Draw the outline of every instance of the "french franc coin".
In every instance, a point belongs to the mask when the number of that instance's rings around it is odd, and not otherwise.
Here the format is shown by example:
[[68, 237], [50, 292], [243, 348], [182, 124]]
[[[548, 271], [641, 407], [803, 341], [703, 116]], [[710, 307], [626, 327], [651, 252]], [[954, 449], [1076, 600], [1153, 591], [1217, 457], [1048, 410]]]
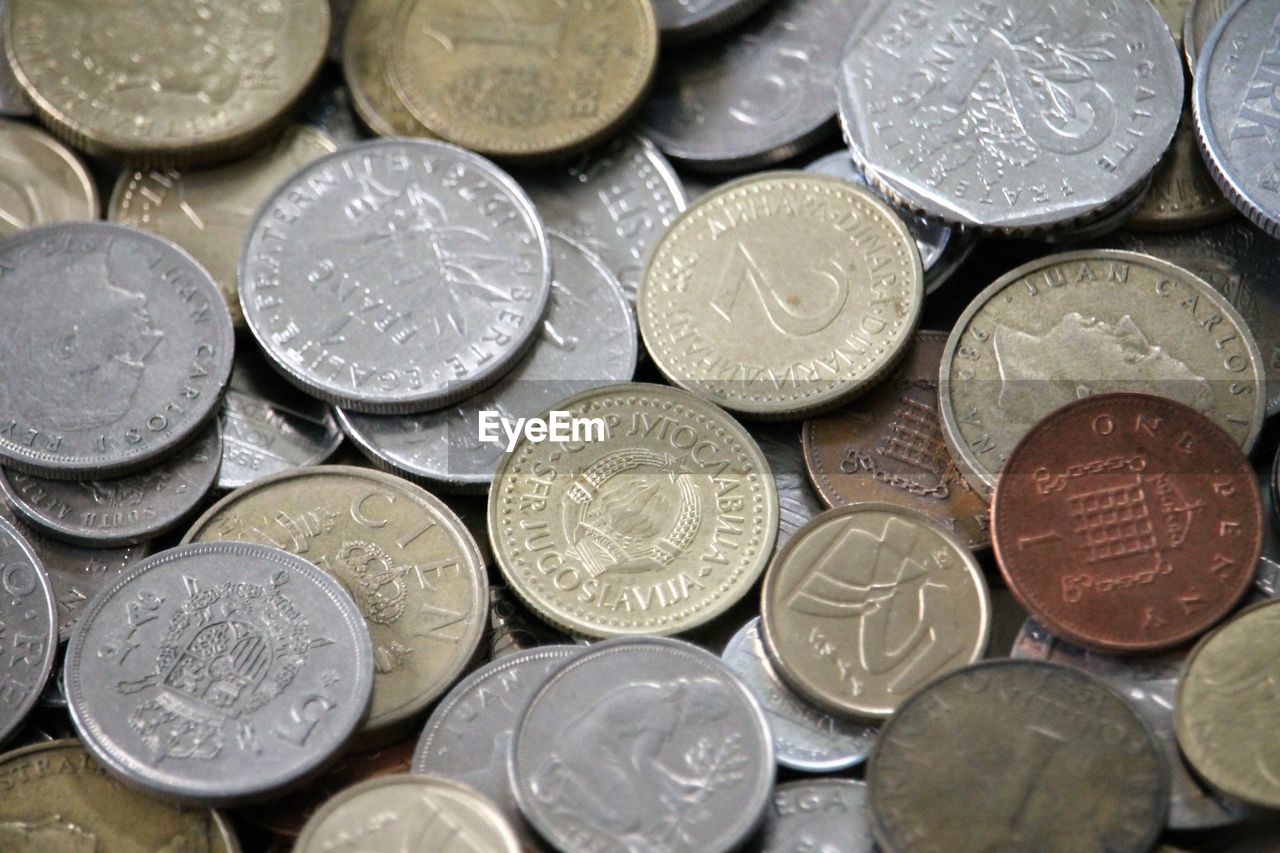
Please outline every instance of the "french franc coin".
[[683, 44], [704, 39], [729, 28], [748, 17], [766, 4], [769, 0], [653, 0], [653, 7], [664, 46]]
[[20, 122], [0, 119], [0, 238], [30, 227], [66, 221], [97, 219], [99, 215], [99, 200], [95, 182], [85, 166], [73, 152], [43, 131]]
[[268, 798], [316, 773], [344, 746], [364, 718], [372, 690], [374, 663], [369, 635], [359, 609], [337, 581], [308, 562], [278, 549], [242, 542], [185, 545], [153, 556], [122, 576], [92, 601], [72, 635], [66, 654], [68, 704], [79, 735], [93, 757], [125, 783], [161, 798], [208, 805], [227, 805]]
[[768, 806], [760, 839], [760, 853], [795, 853], [799, 851], [814, 851], [818, 853], [874, 853], [877, 849], [871, 829], [867, 805], [866, 785], [861, 781], [831, 778], [789, 782], [775, 787]]
[[550, 292], [549, 250], [541, 222], [529, 199], [508, 175], [478, 155], [441, 142], [397, 138], [363, 143], [325, 157], [298, 171], [259, 209], [244, 247], [239, 269], [240, 299], [248, 326], [274, 366], [307, 393], [334, 404], [369, 413], [402, 414], [440, 408], [479, 391], [502, 376], [534, 341]]
[[0, 743], [5, 742], [17, 732], [45, 689], [58, 651], [58, 617], [53, 588], [36, 552], [13, 525], [0, 519], [0, 626], [3, 630], [5, 678], [0, 688]]

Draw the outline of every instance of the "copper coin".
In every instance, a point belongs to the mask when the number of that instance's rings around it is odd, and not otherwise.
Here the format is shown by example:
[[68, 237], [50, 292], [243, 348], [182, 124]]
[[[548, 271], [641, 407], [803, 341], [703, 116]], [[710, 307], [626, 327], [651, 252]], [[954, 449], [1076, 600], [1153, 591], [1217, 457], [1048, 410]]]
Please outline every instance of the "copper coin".
[[863, 502], [883, 502], [922, 512], [972, 548], [986, 548], [990, 543], [988, 506], [984, 498], [965, 481], [956, 466], [943, 436], [938, 408], [938, 378], [948, 333], [920, 330], [905, 360], [893, 377], [846, 409], [806, 421], [801, 435], [808, 476], [828, 508]]
[[1248, 590], [1261, 553], [1263, 506], [1254, 473], [1237, 443], [1205, 415], [1167, 398], [1129, 393], [1092, 396], [1061, 407], [1035, 426], [1013, 450], [998, 481], [992, 508], [994, 551], [1007, 583], [1020, 603], [1055, 634], [1091, 649], [1119, 653], [1156, 651], [1191, 640], [1226, 616]]

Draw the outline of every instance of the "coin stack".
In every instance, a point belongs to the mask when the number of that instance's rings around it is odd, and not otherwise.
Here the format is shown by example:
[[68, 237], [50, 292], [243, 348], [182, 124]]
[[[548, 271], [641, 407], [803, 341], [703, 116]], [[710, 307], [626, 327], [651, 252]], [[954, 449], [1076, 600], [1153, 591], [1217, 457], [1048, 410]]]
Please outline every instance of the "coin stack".
[[1280, 4], [1260, 0], [0, 0], [0, 667], [0, 850], [461, 852], [1280, 851], [1280, 601], [1279, 493], [1280, 299], [1269, 280], [1280, 261]]

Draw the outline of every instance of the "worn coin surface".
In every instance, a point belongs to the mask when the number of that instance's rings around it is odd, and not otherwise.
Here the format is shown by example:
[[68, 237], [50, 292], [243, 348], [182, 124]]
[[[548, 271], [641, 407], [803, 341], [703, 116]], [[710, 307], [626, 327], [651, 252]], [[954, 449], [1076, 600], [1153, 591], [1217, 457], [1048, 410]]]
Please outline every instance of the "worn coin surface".
[[785, 783], [775, 788], [765, 816], [759, 847], [761, 853], [796, 853], [801, 850], [817, 853], [872, 853], [877, 849], [870, 824], [865, 783], [850, 779], [821, 779]]
[[872, 724], [848, 720], [815, 707], [797, 695], [777, 675], [767, 653], [760, 630], [760, 620], [756, 616], [730, 639], [721, 656], [725, 664], [735, 672], [759, 702], [767, 717], [777, 762], [784, 767], [811, 773], [825, 773], [852, 767], [864, 761], [874, 745], [877, 729]]
[[[2, 56], [0, 60], [0, 115], [16, 117], [27, 117], [33, 114], [31, 105], [15, 77], [8, 56]], [[7, 16], [5, 11], [7, 0], [0, 0], [0, 39], [3, 39], [3, 31], [6, 26]]]
[[731, 27], [746, 18], [766, 4], [769, 0], [653, 0], [653, 7], [664, 46], [687, 43], [708, 37]]
[[668, 639], [621, 639], [600, 644], [573, 659], [552, 675], [525, 710], [515, 731], [511, 774], [521, 811], [545, 838], [565, 853], [600, 850], [658, 850], [723, 853], [743, 842], [762, 818], [776, 773], [767, 721], [751, 694], [717, 658], [693, 645]]
[[400, 5], [387, 51], [390, 76], [396, 92], [415, 117], [436, 135], [484, 155], [521, 160], [542, 160], [583, 150], [610, 136], [634, 114], [649, 87], [657, 61], [658, 32], [650, 0], [495, 0], [478, 6], [465, 0], [409, 0]]
[[774, 172], [733, 181], [696, 201], [660, 239], [648, 263], [638, 297], [639, 327], [651, 358], [669, 380], [726, 408], [759, 417], [794, 417], [832, 408], [876, 383], [905, 351], [919, 317], [924, 298], [923, 269], [915, 242], [902, 220], [872, 192], [836, 178], [802, 172]]
[[234, 343], [231, 319], [212, 279], [187, 253], [163, 239], [119, 225], [79, 222], [31, 228], [0, 241], [0, 263], [6, 271], [0, 286], [0, 361], [8, 366], [0, 377], [0, 458], [13, 469], [56, 479], [117, 476], [150, 466], [191, 439], [214, 414], [230, 372]]
[[363, 122], [378, 136], [399, 136], [430, 137], [435, 136], [413, 116], [393, 87], [387, 68], [387, 46], [390, 42], [397, 22], [396, 12], [402, 0], [358, 0], [351, 13], [343, 43], [342, 69], [352, 96], [353, 106]]
[[[887, 850], [951, 851], [956, 850], [1124, 851], [1130, 853], [1150, 850], [1163, 826], [1168, 800], [1168, 771], [1152, 730], [1121, 696], [1099, 679], [1068, 667], [1043, 662], [1002, 660], [983, 662], [939, 678], [910, 698], [884, 727], [868, 768], [868, 797], [876, 839]], [[975, 779], [999, 780], [977, 797], [970, 792]]]
[[729, 608], [750, 589], [768, 562], [778, 527], [778, 492], [763, 454], [742, 426], [716, 407], [684, 391], [660, 385], [626, 384], [585, 392], [556, 404], [571, 419], [600, 419], [604, 439], [534, 442], [524, 437], [502, 461], [489, 494], [488, 527], [496, 559], [511, 588], [543, 619], [570, 632], [597, 637], [633, 634], [673, 634], [704, 624]]
[[364, 742], [371, 744], [368, 733], [395, 734], [449, 688], [473, 657], [486, 627], [487, 580], [477, 547], [460, 520], [440, 500], [404, 480], [372, 470], [343, 466], [316, 466], [266, 477], [221, 499], [194, 523], [184, 542], [241, 541], [266, 544], [300, 556], [337, 580], [356, 602], [372, 636], [375, 671], [372, 705], [364, 725]]
[[1008, 273], [978, 295], [959, 318], [946, 347], [940, 373], [939, 404], [945, 437], [962, 474], [976, 488], [988, 494], [1013, 447], [1031, 427], [1056, 408], [1089, 393], [1132, 391], [1165, 395], [1196, 408], [1224, 428], [1247, 453], [1260, 431], [1265, 406], [1263, 358], [1244, 320], [1223, 296], [1196, 277], [1167, 262], [1128, 252], [1091, 250], [1044, 257]]
[[240, 298], [249, 327], [275, 366], [311, 395], [359, 411], [392, 415], [439, 408], [495, 382], [535, 339], [551, 288], [547, 240], [531, 201], [507, 174], [477, 155], [438, 141], [397, 139], [366, 142], [325, 157], [297, 172], [260, 208], [245, 245], [239, 268]]
[[134, 791], [113, 777], [74, 740], [59, 740], [32, 745], [0, 755], [0, 780], [5, 795], [0, 800], [0, 849], [17, 853], [43, 851], [54, 853], [135, 853], [140, 850], [161, 851], [198, 851], [202, 853], [240, 853], [229, 821], [215, 810], [203, 808], [181, 808]]
[[1260, 492], [1251, 465], [1230, 436], [1198, 412], [1169, 398], [1119, 392], [1089, 397], [1056, 410], [1025, 435], [1008, 459], [992, 500], [992, 539], [998, 563], [1012, 593], [1028, 611], [1057, 635], [1094, 650], [1118, 653], [1147, 652], [1170, 648], [1195, 638], [1229, 613], [1249, 589], [1261, 551], [1263, 518]]
[[200, 2], [139, 0], [9, 0], [5, 48], [17, 78], [42, 120], [67, 142], [91, 154], [148, 166], [186, 165], [230, 159], [256, 145], [303, 95], [324, 58], [329, 29], [329, 9], [325, 0], [225, 0]]
[[922, 512], [947, 529], [970, 549], [989, 546], [989, 508], [985, 499], [968, 484], [957, 469], [944, 439], [938, 413], [938, 372], [947, 337], [945, 332], [920, 331], [898, 371], [852, 407], [804, 422], [802, 444], [809, 475], [822, 500], [830, 507], [863, 502], [885, 502]]
[[906, 0], [887, 0], [874, 5], [849, 42], [840, 67], [839, 96], [841, 119], [850, 148], [876, 185], [904, 205], [944, 221], [1007, 232], [1034, 232], [1065, 226], [1119, 202], [1142, 184], [1168, 148], [1183, 108], [1183, 66], [1168, 28], [1152, 4], [1133, 2], [1103, 6], [1084, 0], [1012, 0], [973, 7], [957, 0], [919, 4]]
[[779, 527], [775, 545], [775, 553], [799, 530], [825, 508], [816, 495], [806, 474], [800, 439], [800, 427], [794, 422], [756, 422], [748, 430], [758, 444], [769, 466], [778, 492], [779, 508]]
[[481, 418], [497, 415], [513, 428], [519, 419], [535, 416], [573, 394], [604, 385], [628, 381], [634, 376], [638, 355], [638, 341], [633, 311], [618, 281], [600, 260], [579, 244], [553, 232], [549, 234], [552, 268], [551, 295], [538, 338], [521, 361], [493, 386], [446, 409], [421, 415], [366, 415], [339, 409], [336, 414], [343, 430], [374, 464], [418, 481], [435, 484], [449, 491], [484, 491], [488, 486], [511, 439], [495, 422], [487, 438]]
[[0, 743], [6, 741], [18, 730], [44, 690], [58, 650], [58, 621], [54, 590], [35, 550], [12, 525], [0, 519], [0, 641], [3, 645], [5, 676], [0, 692]]
[[1182, 31], [1184, 52], [1188, 67], [1194, 77], [1196, 73], [1200, 54], [1217, 24], [1237, 0], [1191, 0], [1185, 14]]
[[1154, 175], [1151, 187], [1141, 205], [1128, 220], [1126, 227], [1141, 231], [1183, 231], [1212, 225], [1236, 217], [1236, 209], [1218, 188], [1207, 168], [1198, 146], [1192, 116], [1185, 110], [1171, 146]]
[[211, 805], [262, 799], [315, 773], [344, 746], [366, 714], [373, 683], [373, 651], [360, 610], [337, 582], [305, 560], [279, 550], [241, 541], [185, 545], [155, 555], [119, 578], [91, 602], [74, 632], [66, 652], [68, 704], [81, 740], [97, 760], [129, 784], [160, 797]]
[[922, 514], [885, 504], [868, 503], [828, 510], [793, 538], [770, 565], [762, 590], [762, 629], [769, 655], [779, 675], [805, 699], [833, 713], [876, 719], [888, 717], [912, 692], [931, 679], [981, 658], [986, 650], [991, 620], [990, 599], [979, 563], [957, 538]]
[[121, 172], [108, 205], [108, 219], [160, 234], [190, 252], [214, 278], [227, 302], [237, 328], [245, 326], [237, 294], [237, 261], [256, 211], [269, 194], [301, 167], [337, 149], [325, 133], [305, 125], [291, 125], [272, 143], [249, 157], [218, 168], [181, 172], [175, 169]]
[[0, 120], [0, 238], [33, 226], [75, 220], [96, 219], [99, 215], [99, 200], [95, 182], [85, 166], [75, 154], [49, 135], [29, 125], [14, 121]]

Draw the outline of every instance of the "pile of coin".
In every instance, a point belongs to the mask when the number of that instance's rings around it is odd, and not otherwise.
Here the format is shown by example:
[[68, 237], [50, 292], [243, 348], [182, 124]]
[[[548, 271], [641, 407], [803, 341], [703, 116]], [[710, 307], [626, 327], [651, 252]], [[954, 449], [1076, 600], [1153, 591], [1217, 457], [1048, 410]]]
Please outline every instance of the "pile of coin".
[[1280, 260], [1280, 6], [1271, 0], [9, 0], [0, 3], [0, 666], [0, 850], [405, 851], [1196, 851], [1280, 849], [1279, 551], [1272, 508], [1280, 491], [1280, 302], [1267, 279]]

